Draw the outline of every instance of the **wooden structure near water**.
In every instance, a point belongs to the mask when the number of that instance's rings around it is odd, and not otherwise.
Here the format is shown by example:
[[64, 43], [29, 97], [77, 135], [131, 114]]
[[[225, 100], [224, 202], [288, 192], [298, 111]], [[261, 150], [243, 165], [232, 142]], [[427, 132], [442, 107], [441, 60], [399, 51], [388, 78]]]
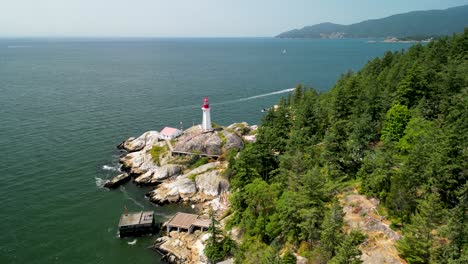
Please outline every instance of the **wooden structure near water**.
[[195, 229], [200, 228], [201, 231], [208, 230], [212, 220], [200, 218], [198, 215], [194, 214], [182, 213], [180, 212], [175, 215], [165, 224], [168, 232], [169, 232], [173, 229], [177, 229], [178, 232], [182, 231], [186, 231], [191, 234]]
[[136, 236], [140, 236], [154, 233], [155, 229], [154, 212], [152, 211], [142, 211], [134, 213], [126, 213], [122, 214], [119, 223], [119, 233], [120, 237]]

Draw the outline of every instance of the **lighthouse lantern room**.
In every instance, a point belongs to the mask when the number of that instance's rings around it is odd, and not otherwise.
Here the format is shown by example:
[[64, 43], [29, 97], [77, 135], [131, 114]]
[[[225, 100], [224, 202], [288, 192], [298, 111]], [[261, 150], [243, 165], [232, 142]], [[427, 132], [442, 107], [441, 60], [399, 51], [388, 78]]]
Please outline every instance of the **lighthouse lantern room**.
[[204, 131], [208, 131], [212, 130], [211, 120], [210, 115], [210, 109], [209, 104], [208, 97], [205, 97], [203, 101], [202, 109], [203, 113], [202, 130]]

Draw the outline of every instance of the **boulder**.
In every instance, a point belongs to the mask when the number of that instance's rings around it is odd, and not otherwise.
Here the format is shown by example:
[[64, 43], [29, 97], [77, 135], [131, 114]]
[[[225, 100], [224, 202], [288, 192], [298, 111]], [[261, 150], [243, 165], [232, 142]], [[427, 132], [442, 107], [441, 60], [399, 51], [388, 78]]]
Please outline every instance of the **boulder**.
[[126, 155], [120, 158], [120, 163], [122, 163], [122, 169], [132, 174], [136, 174], [138, 175], [143, 174], [149, 171], [157, 168], [157, 165], [153, 161], [152, 157], [150, 153], [150, 149], [145, 149], [138, 151], [129, 153]]
[[239, 150], [243, 149], [244, 145], [243, 141], [237, 134], [228, 132], [227, 131], [223, 131], [223, 133], [226, 139], [226, 143], [225, 143], [224, 147], [226, 150], [233, 149]]
[[209, 196], [216, 196], [220, 194], [220, 183], [221, 179], [220, 174], [218, 170], [211, 170], [209, 171], [196, 176], [195, 181], [198, 192], [202, 193]]
[[155, 170], [152, 176], [150, 183], [155, 183], [169, 178], [176, 175], [180, 174], [185, 167], [181, 165], [173, 164], [167, 164], [165, 165], [160, 167]]
[[[145, 173], [149, 171], [155, 170], [159, 167], [154, 163], [151, 153], [151, 148], [155, 145], [164, 146], [165, 142], [160, 142], [145, 146], [145, 148], [141, 150], [129, 153], [121, 158], [119, 160], [122, 165], [122, 169], [132, 174], [140, 175]], [[162, 154], [166, 155], [167, 153]]]
[[[191, 128], [185, 131], [184, 135], [180, 137], [174, 147], [174, 150], [177, 151], [195, 153], [203, 153], [211, 155], [221, 155], [223, 152], [223, 150], [235, 149], [239, 150], [244, 147], [243, 142], [240, 136], [235, 133], [229, 132], [223, 129], [219, 130], [220, 131], [203, 132], [199, 129], [195, 128]], [[221, 132], [226, 141], [224, 143], [220, 136]]]
[[240, 123], [234, 123], [230, 125], [227, 128], [232, 131], [233, 131], [239, 135], [245, 135], [250, 132], [251, 128], [249, 126], [247, 122], [244, 122]]
[[146, 172], [135, 178], [134, 182], [135, 182], [140, 185], [145, 185], [149, 184], [156, 169], [158, 168], [149, 170]]
[[204, 148], [204, 153], [211, 155], [221, 155], [222, 153], [223, 142], [218, 134], [219, 133], [213, 132], [215, 133], [205, 133], [209, 135], [209, 136], [204, 142], [203, 144]]
[[155, 131], [150, 131], [143, 133], [140, 137], [136, 138], [132, 137], [128, 139], [119, 145], [118, 147], [124, 149], [129, 152], [133, 152], [141, 150], [146, 147], [149, 146], [153, 146], [159, 139], [159, 132]]
[[154, 190], [149, 193], [150, 200], [156, 203], [161, 204], [184, 201], [183, 202], [191, 201], [196, 203], [214, 199], [217, 196], [229, 189], [229, 185], [228, 181], [222, 178], [220, 174], [220, 167], [225, 164], [218, 162], [211, 163], [208, 163], [188, 172], [172, 181], [168, 182], [164, 182], [161, 184]]
[[209, 133], [203, 133], [192, 135], [184, 136], [180, 138], [179, 139], [175, 145], [174, 148], [175, 151], [189, 152], [196, 153], [206, 153], [206, 146], [205, 142], [209, 139], [211, 135], [215, 135], [217, 133], [211, 132], [207, 132]]
[[160, 167], [152, 168], [148, 170], [148, 171], [142, 174], [135, 179], [135, 182], [142, 185], [151, 184], [156, 184], [161, 182], [161, 181], [177, 175], [181, 173], [184, 168], [184, 166], [175, 164], [167, 164]]
[[158, 238], [153, 247], [165, 254], [164, 259], [170, 263], [209, 263], [204, 254], [204, 245], [209, 237], [209, 234], [197, 230], [191, 234], [189, 234], [186, 232], [170, 232], [166, 237]]
[[105, 187], [112, 189], [116, 188], [121, 185], [130, 180], [130, 175], [126, 174], [128, 173], [124, 173], [116, 176], [111, 180], [105, 183], [104, 186]]
[[218, 161], [216, 162], [211, 162], [200, 166], [186, 173], [185, 172], [185, 176], [189, 177], [191, 175], [197, 175], [207, 171], [207, 170], [211, 170], [215, 168], [220, 166], [221, 164], [222, 163]]
[[165, 182], [160, 185], [154, 190], [149, 193], [150, 200], [158, 204], [161, 204], [177, 202], [181, 200], [188, 201], [190, 197], [194, 195], [197, 190], [195, 184], [195, 182], [190, 179], [182, 176], [171, 182]]

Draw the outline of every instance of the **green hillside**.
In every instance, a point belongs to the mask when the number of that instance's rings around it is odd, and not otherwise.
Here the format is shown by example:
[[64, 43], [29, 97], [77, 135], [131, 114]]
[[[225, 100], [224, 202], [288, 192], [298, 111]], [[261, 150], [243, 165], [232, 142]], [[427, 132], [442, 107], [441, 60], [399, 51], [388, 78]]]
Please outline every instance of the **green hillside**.
[[367, 20], [359, 23], [348, 25], [341, 25], [329, 23], [325, 23], [293, 30], [279, 34], [277, 37], [282, 38], [318, 38], [331, 35], [329, 34], [340, 32], [342, 37], [351, 38], [363, 38], [372, 37], [372, 38], [393, 36], [394, 37], [421, 36], [435, 36], [450, 35], [456, 32], [463, 32], [464, 27], [468, 26], [468, 5], [442, 10], [418, 11], [395, 15], [380, 19]]
[[348, 233], [343, 228], [342, 206], [337, 202], [337, 196], [344, 191], [355, 188], [362, 194], [380, 199], [382, 212], [392, 222], [391, 227], [402, 232], [403, 237], [397, 244], [398, 253], [410, 263], [468, 263], [468, 223], [467, 219], [468, 197], [467, 169], [468, 151], [468, 29], [462, 34], [432, 42], [425, 46], [415, 45], [407, 51], [388, 52], [382, 57], [373, 59], [359, 71], [344, 73], [330, 92], [322, 93], [298, 86], [293, 95], [280, 101], [277, 109], [269, 111], [263, 119], [257, 135], [257, 142], [247, 145], [237, 158], [232, 154], [226, 175], [230, 181], [233, 192], [231, 199], [232, 208], [228, 228], [237, 227], [243, 231], [243, 244], [233, 252], [237, 263], [295, 263], [292, 251], [306, 257], [310, 263], [359, 263], [360, 250], [356, 246], [367, 239], [358, 230]]

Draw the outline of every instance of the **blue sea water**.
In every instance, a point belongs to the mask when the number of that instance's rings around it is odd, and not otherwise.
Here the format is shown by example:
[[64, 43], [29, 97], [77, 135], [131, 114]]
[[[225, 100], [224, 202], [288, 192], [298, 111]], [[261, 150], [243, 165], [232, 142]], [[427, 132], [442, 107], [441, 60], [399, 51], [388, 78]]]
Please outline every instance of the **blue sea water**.
[[2, 221], [0, 225], [0, 263], [160, 263], [159, 255], [147, 249], [153, 238], [139, 238], [134, 246], [127, 243], [133, 240], [122, 240], [116, 237], [118, 220], [125, 205], [131, 210], [151, 209], [155, 211], [158, 220], [163, 221], [179, 210], [191, 210], [186, 206], [175, 205], [159, 207], [151, 204], [143, 197], [147, 190], [128, 184], [114, 192], [103, 189], [102, 182], [117, 174], [115, 170], [120, 152], [114, 147], [123, 140], [150, 130], [159, 130], [165, 126], [188, 127], [201, 121], [201, 105], [203, 96], [209, 96], [212, 109], [212, 121], [224, 125], [245, 120], [252, 124], [258, 123], [262, 116], [261, 109], [275, 104], [280, 97], [287, 94], [284, 90], [301, 83], [323, 91], [330, 89], [340, 75], [349, 69], [357, 70], [369, 60], [387, 51], [408, 48], [410, 44], [392, 43], [369, 43], [365, 40], [296, 40], [265, 38], [228, 39], [0, 39], [0, 143], [2, 147], [0, 169], [0, 213]]

